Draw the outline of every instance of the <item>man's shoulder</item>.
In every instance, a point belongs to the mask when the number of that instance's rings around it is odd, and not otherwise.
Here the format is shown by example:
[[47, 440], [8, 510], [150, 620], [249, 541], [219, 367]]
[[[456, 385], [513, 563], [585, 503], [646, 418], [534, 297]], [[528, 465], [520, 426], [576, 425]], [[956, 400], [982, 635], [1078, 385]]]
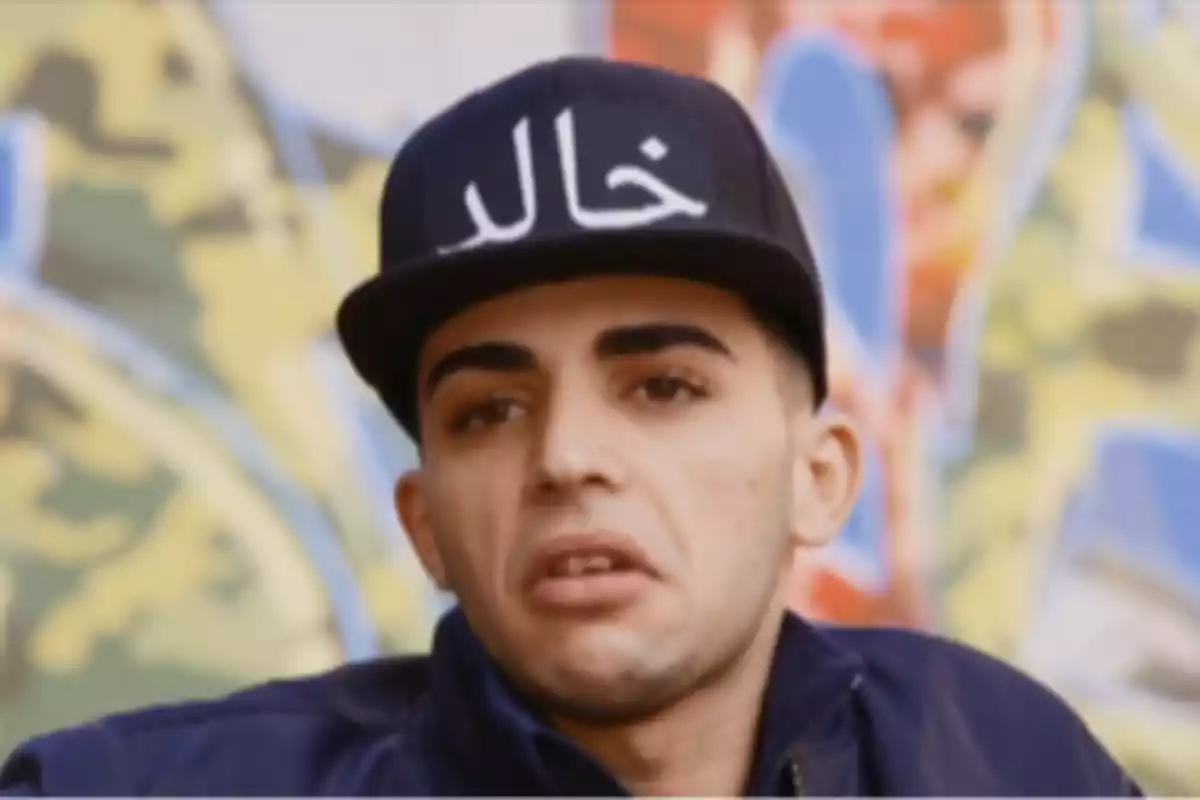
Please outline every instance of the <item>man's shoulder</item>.
[[863, 660], [859, 690], [878, 742], [885, 747], [897, 773], [904, 772], [914, 763], [938, 763], [948, 793], [965, 794], [970, 780], [955, 781], [953, 775], [989, 775], [1006, 783], [1004, 793], [1071, 794], [1083, 788], [1110, 796], [1140, 793], [1064, 698], [1037, 679], [1001, 659], [967, 645], [932, 634], [902, 629], [831, 627], [822, 628], [828, 637]]
[[935, 633], [903, 628], [875, 627], [857, 627], [828, 625], [819, 627], [824, 634], [844, 648], [858, 654], [869, 672], [907, 678], [925, 684], [938, 685], [951, 676], [964, 680], [980, 680], [1010, 685], [1018, 690], [1028, 690], [1054, 698], [1054, 694], [1042, 684], [1011, 664], [978, 648]]
[[265, 777], [288, 775], [304, 781], [307, 769], [275, 770], [253, 769], [274, 762], [336, 761], [336, 748], [351, 750], [358, 744], [386, 733], [402, 748], [416, 708], [427, 692], [427, 659], [420, 657], [384, 659], [348, 665], [318, 675], [266, 682], [217, 699], [154, 706], [114, 715], [33, 738], [17, 749], [0, 770], [0, 792], [7, 794], [135, 794], [150, 793], [189, 794], [187, 781], [206, 780], [205, 786], [194, 786], [203, 793], [219, 792], [226, 772], [233, 789], [252, 794], [256, 790], [302, 794], [306, 787], [254, 786], [251, 772]]
[[994, 723], [1007, 717], [1015, 717], [1027, 722], [1031, 715], [1045, 716], [1062, 724], [1077, 725], [1077, 717], [1064, 698], [1035, 678], [1004, 660], [963, 643], [931, 633], [897, 628], [827, 626], [822, 629], [829, 638], [861, 658], [863, 665], [863, 687], [890, 698], [898, 704], [932, 708], [930, 701], [954, 701], [956, 713], [970, 717], [982, 713]]
[[316, 717], [333, 725], [368, 728], [380, 725], [395, 726], [406, 710], [418, 701], [426, 691], [428, 678], [427, 656], [408, 656], [377, 659], [343, 665], [322, 673], [261, 683], [216, 699], [160, 705], [108, 716], [103, 722], [126, 735], [149, 733], [161, 734], [175, 728], [191, 729], [197, 726], [270, 722], [281, 717]]

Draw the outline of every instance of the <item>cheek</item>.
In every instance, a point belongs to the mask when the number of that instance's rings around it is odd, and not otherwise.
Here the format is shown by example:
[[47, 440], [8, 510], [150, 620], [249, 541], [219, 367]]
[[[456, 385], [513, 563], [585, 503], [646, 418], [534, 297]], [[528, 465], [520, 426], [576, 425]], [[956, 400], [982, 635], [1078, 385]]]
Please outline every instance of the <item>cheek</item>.
[[783, 448], [778, 444], [758, 446], [745, 440], [731, 439], [713, 443], [712, 448], [689, 447], [678, 457], [670, 487], [661, 482], [666, 506], [681, 547], [693, 558], [702, 561], [712, 569], [730, 569], [732, 565], [773, 558], [787, 538], [790, 503], [790, 476]]
[[448, 576], [458, 592], [467, 587], [488, 591], [499, 584], [499, 574], [512, 547], [516, 508], [514, 492], [519, 491], [503, 473], [487, 470], [469, 470], [459, 474], [443, 475], [432, 481], [430, 514], [438, 547]]
[[714, 533], [720, 538], [743, 543], [748, 535], [768, 527], [777, 528], [781, 518], [781, 511], [787, 507], [787, 487], [781, 466], [778, 462], [766, 463], [758, 460], [741, 463], [730, 458], [711, 465], [696, 477], [703, 490], [699, 495], [703, 512], [710, 521], [720, 526]]

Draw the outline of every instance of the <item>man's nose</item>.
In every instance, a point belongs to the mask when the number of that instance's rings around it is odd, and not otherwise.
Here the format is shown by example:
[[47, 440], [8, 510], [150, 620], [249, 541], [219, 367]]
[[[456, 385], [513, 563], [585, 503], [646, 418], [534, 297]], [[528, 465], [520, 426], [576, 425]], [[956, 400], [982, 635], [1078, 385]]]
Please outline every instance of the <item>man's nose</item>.
[[540, 427], [540, 434], [534, 447], [532, 488], [540, 499], [553, 501], [588, 488], [617, 489], [624, 481], [617, 443], [604, 404], [590, 399], [563, 397], [550, 404]]

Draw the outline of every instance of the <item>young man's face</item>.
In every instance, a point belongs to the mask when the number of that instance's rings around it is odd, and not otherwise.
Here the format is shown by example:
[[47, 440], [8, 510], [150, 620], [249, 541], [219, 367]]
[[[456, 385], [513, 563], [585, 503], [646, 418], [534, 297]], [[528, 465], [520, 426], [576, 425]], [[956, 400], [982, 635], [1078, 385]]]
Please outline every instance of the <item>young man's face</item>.
[[857, 484], [858, 446], [850, 429], [815, 417], [801, 377], [787, 376], [781, 354], [737, 297], [707, 286], [669, 279], [614, 277], [535, 287], [471, 308], [436, 330], [423, 350], [420, 369], [422, 465], [397, 484], [397, 507], [424, 565], [439, 584], [455, 592], [472, 626], [512, 679], [552, 711], [585, 719], [618, 720], [653, 713], [726, 668], [777, 625], [796, 546], [819, 546], [831, 537], [848, 512]]

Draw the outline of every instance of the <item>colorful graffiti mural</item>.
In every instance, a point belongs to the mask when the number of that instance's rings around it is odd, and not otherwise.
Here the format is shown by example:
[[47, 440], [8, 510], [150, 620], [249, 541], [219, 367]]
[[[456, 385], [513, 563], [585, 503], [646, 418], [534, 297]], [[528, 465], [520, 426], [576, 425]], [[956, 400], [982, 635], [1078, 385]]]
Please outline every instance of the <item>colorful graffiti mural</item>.
[[374, 210], [391, 143], [374, 147], [320, 131], [260, 84], [238, 55], [219, 5], [97, 2], [0, 7], [0, 98], [9, 111], [0, 128], [0, 575], [5, 610], [0, 689], [0, 747], [32, 732], [131, 704], [218, 692], [275, 674], [305, 672], [388, 649], [422, 647], [436, 598], [429, 594], [386, 507], [390, 475], [413, 456], [345, 367], [330, 334], [330, 315], [343, 289], [370, 269]]
[[[919, 626], [951, 634], [1024, 666], [1070, 698], [1152, 792], [1200, 793], [1200, 544], [1191, 521], [1200, 517], [1200, 106], [1200, 15], [1184, 0], [1133, 4], [1035, 0], [832, 3], [813, 0], [609, 0], [606, 17], [582, 20], [607, 33], [612, 54], [713, 76], [745, 101], [777, 152], [813, 230], [834, 307], [835, 399], [871, 432], [871, 468], [863, 501], [840, 543], [798, 570], [796, 607], [822, 618]], [[438, 97], [406, 89], [394, 106], [375, 84], [358, 104], [344, 96], [362, 77], [316, 84], [319, 76], [268, 58], [243, 5], [226, 2], [77, 2], [0, 5], [0, 749], [34, 732], [135, 704], [218, 693], [245, 683], [426, 644], [430, 624], [444, 604], [419, 573], [389, 508], [390, 480], [415, 454], [346, 368], [331, 334], [331, 314], [345, 288], [372, 270], [376, 198], [392, 148]], [[302, 51], [319, 35], [342, 38], [335, 54], [368, 51], [367, 34], [292, 20]], [[538, 35], [561, 49], [572, 23], [557, 13]]]
[[858, 514], [841, 541], [798, 584], [797, 605], [825, 618], [911, 623], [951, 634], [1024, 666], [1071, 699], [1124, 761], [1154, 792], [1193, 794], [1200, 790], [1200, 541], [1195, 530], [1200, 472], [1200, 131], [1196, 127], [1199, 18], [1192, 3], [961, 2], [769, 2], [643, 3], [614, 0], [614, 54], [705, 74], [729, 87], [751, 108], [791, 175], [828, 275], [838, 356], [836, 401], [858, 414], [875, 436], [874, 469]]

